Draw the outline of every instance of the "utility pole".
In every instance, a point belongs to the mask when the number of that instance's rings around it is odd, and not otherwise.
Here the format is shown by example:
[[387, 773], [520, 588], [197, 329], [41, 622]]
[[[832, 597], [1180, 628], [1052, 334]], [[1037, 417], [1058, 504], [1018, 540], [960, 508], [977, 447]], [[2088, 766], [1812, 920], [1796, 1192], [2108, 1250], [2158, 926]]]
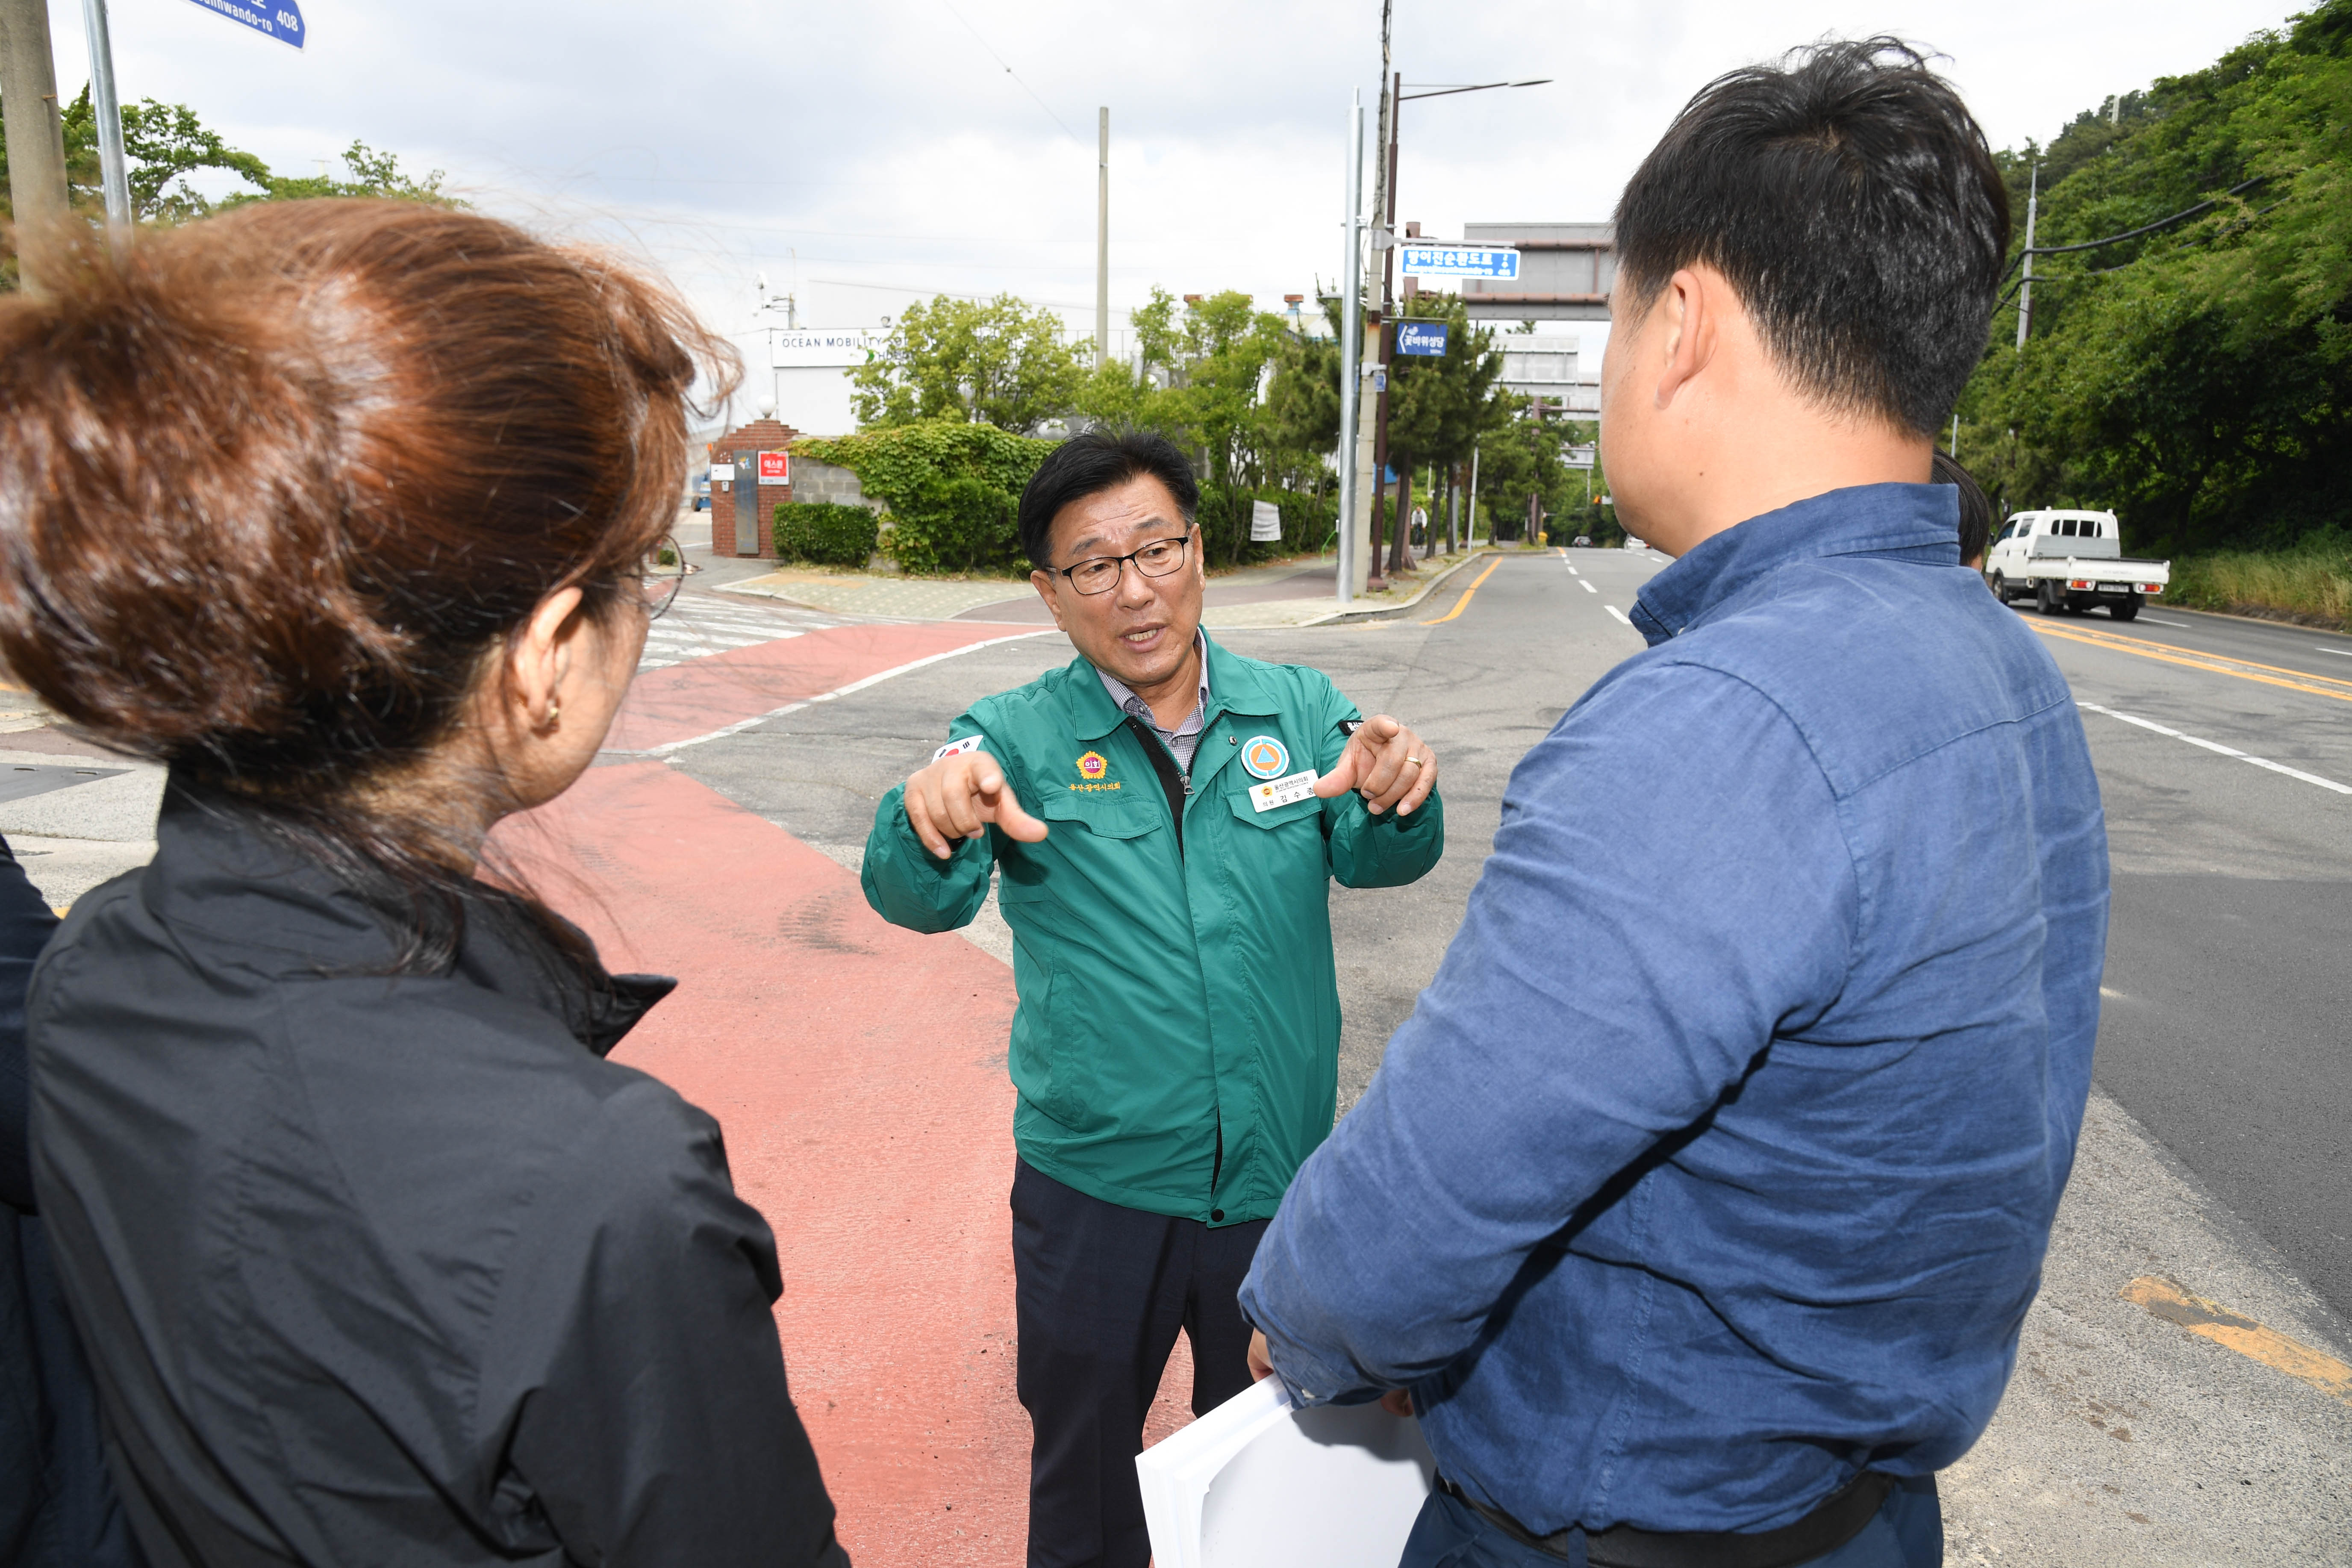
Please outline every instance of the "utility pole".
[[1355, 525], [1362, 346], [1362, 264], [1360, 201], [1362, 182], [1363, 117], [1360, 89], [1352, 94], [1347, 131], [1341, 324], [1340, 426], [1338, 460], [1339, 482], [1338, 519], [1337, 598], [1343, 606], [1353, 602], [1356, 559]]
[[127, 165], [105, 0], [83, 0], [86, 39], [89, 61], [91, 93], [99, 134], [103, 189], [109, 226], [119, 233], [128, 229], [132, 220], [127, 180]]
[[1108, 105], [1098, 108], [1098, 174], [1096, 363], [1098, 372], [1107, 364], [1109, 342], [1108, 256], [1108, 234], [1109, 114]]
[[2031, 168], [2029, 204], [2016, 339], [2016, 348], [2021, 352], [2029, 333], [2031, 319], [2035, 235], [2038, 206], [2038, 161]]
[[18, 233], [19, 277], [26, 292], [39, 291], [39, 267], [29, 253], [68, 219], [68, 187], [46, 0], [0, 0], [0, 105], [8, 153], [9, 193]]

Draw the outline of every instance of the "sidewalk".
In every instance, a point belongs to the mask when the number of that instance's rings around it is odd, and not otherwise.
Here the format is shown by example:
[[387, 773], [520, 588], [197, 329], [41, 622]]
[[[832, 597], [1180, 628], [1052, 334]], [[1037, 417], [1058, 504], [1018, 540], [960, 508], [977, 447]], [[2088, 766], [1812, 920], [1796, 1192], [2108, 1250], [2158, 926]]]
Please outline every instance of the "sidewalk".
[[[1051, 613], [1028, 584], [1013, 578], [918, 579], [801, 567], [787, 567], [712, 584], [718, 592], [767, 597], [828, 613], [908, 619], [945, 619], [1043, 626], [1052, 626]], [[1486, 550], [1426, 559], [1388, 593], [1364, 595], [1344, 608], [1336, 602], [1336, 566], [1292, 561], [1212, 574], [1205, 584], [1203, 625], [1213, 630], [1301, 626], [1412, 607], [1451, 573]]]

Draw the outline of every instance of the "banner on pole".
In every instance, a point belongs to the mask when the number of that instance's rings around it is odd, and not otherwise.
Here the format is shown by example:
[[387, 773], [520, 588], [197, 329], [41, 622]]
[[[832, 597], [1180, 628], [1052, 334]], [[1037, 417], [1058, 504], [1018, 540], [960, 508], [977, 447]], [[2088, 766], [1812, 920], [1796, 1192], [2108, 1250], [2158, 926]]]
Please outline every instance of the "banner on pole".
[[299, 49], [303, 48], [307, 32], [297, 0], [190, 0], [194, 5]]
[[1253, 502], [1250, 539], [1253, 542], [1276, 542], [1281, 538], [1282, 525], [1278, 506], [1275, 503], [1260, 500]]

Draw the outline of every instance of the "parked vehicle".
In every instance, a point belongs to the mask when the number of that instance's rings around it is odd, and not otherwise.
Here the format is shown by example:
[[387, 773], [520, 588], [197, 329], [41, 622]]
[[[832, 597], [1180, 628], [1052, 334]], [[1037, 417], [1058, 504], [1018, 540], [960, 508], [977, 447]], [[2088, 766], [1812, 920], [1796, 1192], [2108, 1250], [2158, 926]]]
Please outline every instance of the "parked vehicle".
[[2103, 605], [2114, 619], [2128, 621], [2136, 617], [2145, 599], [2159, 596], [2168, 584], [2169, 562], [2123, 556], [2117, 519], [2111, 511], [2038, 510], [2013, 514], [1989, 551], [1986, 571], [1987, 584], [2004, 604], [2030, 595], [2042, 614], [2061, 610], [2076, 615]]

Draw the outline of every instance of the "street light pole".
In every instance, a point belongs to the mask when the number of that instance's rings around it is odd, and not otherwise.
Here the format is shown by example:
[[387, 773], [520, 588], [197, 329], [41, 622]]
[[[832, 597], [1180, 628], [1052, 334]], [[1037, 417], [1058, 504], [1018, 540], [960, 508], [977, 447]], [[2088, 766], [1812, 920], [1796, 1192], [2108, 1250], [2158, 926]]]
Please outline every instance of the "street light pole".
[[[1381, 325], [1380, 364], [1386, 374], [1393, 362], [1393, 284], [1401, 106], [1406, 100], [1470, 92], [1548, 84], [1551, 78], [1471, 84], [1431, 84], [1408, 94], [1403, 91], [1401, 72], [1395, 72], [1388, 84], [1382, 200], [1374, 242], [1383, 252], [1381, 308], [1375, 319]], [[1389, 457], [1390, 386], [1385, 374], [1377, 404], [1372, 523], [1373, 557], [1370, 564], [1377, 581], [1370, 585], [1384, 589], [1387, 585], [1378, 544], [1386, 497], [1385, 473]], [[1396, 519], [1389, 554], [1401, 567], [1410, 564], [1409, 550], [1402, 543], [1408, 525], [1402, 517]]]
[[1109, 338], [1108, 318], [1108, 235], [1109, 111], [1106, 105], [1098, 110], [1098, 204], [1097, 234], [1096, 370], [1101, 371], [1107, 363]]
[[1381, 305], [1373, 319], [1380, 331], [1378, 353], [1381, 380], [1376, 405], [1373, 468], [1374, 497], [1371, 521], [1368, 588], [1376, 592], [1388, 588], [1386, 555], [1393, 556], [1393, 547], [1384, 552], [1381, 541], [1384, 521], [1392, 536], [1403, 525], [1401, 519], [1387, 517], [1387, 481], [1391, 403], [1390, 379], [1393, 355], [1393, 297], [1398, 124], [1402, 88], [1402, 73], [1394, 73], [1389, 85], [1388, 141], [1384, 156], [1384, 188], [1381, 195], [1381, 220], [1374, 238], [1382, 257]]
[[1357, 505], [1357, 466], [1362, 349], [1362, 270], [1360, 211], [1363, 141], [1363, 114], [1360, 89], [1353, 93], [1348, 119], [1344, 219], [1345, 246], [1342, 276], [1339, 536], [1337, 598], [1342, 606], [1352, 603], [1355, 548], [1353, 522]]
[[104, 200], [110, 226], [119, 231], [128, 229], [132, 218], [127, 180], [127, 167], [105, 0], [82, 0], [94, 111], [99, 133]]

